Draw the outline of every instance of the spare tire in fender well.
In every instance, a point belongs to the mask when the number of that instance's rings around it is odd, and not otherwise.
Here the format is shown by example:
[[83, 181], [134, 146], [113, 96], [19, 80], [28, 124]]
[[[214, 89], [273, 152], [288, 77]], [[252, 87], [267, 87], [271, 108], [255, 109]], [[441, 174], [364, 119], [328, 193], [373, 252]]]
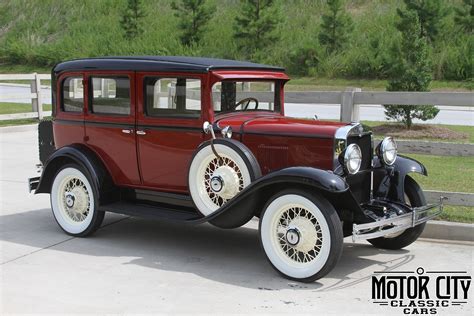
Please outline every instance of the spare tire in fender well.
[[72, 145], [63, 147], [57, 150], [50, 156], [45, 165], [42, 173], [38, 187], [35, 192], [35, 194], [42, 193], [49, 193], [57, 171], [61, 166], [67, 163], [74, 163], [79, 165], [85, 169], [90, 175], [93, 180], [93, 187], [98, 190], [97, 194], [99, 198], [99, 203], [108, 202], [110, 198], [110, 192], [114, 191], [115, 187], [111, 178], [107, 170], [100, 159], [96, 155], [93, 151], [85, 146], [78, 144], [74, 144]]

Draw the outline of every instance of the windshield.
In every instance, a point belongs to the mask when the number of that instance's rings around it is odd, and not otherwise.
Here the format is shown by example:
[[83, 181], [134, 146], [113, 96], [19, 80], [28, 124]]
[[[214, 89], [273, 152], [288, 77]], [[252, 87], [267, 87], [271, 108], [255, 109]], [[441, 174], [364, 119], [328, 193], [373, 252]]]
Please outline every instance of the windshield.
[[218, 113], [238, 111], [271, 111], [280, 112], [280, 86], [278, 82], [274, 81], [241, 81], [227, 80], [213, 84], [212, 91], [212, 96], [214, 112]]

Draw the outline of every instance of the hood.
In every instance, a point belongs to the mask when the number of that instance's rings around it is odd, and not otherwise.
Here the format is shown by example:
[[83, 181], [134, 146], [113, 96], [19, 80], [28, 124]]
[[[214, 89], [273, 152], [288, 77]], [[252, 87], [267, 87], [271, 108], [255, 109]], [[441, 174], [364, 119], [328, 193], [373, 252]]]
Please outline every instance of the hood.
[[279, 114], [271, 113], [236, 113], [234, 113], [218, 118], [217, 123], [220, 128], [230, 125], [234, 132], [246, 134], [253, 134], [291, 136], [330, 138], [334, 138], [336, 132], [340, 127], [348, 125], [344, 123], [286, 117]]

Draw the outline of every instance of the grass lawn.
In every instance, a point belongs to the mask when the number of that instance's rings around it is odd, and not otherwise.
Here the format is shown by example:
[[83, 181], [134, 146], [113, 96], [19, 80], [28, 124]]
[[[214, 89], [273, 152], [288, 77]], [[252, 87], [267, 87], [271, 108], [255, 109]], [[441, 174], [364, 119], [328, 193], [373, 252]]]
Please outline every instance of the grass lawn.
[[[0, 102], [0, 115], [3, 114], [23, 113], [32, 112], [32, 105], [29, 103], [18, 103]], [[51, 104], [43, 104], [43, 111], [51, 111]]]
[[[444, 157], [428, 155], [423, 155], [409, 154], [408, 156], [417, 160], [424, 164], [428, 171], [428, 177], [417, 174], [410, 175], [419, 183], [423, 189], [458, 192], [463, 192], [474, 193], [474, 163], [472, 157]], [[474, 207], [452, 206], [446, 206], [443, 214], [437, 219], [443, 220], [470, 223], [474, 223]]]
[[[454, 125], [432, 124], [436, 126], [441, 126], [450, 129], [454, 131], [460, 132], [468, 134], [468, 138], [459, 140], [459, 142], [464, 142], [474, 143], [474, 126], [466, 126]], [[361, 123], [370, 127], [378, 126], [384, 124], [398, 124], [396, 123], [390, 123], [386, 121], [385, 122], [379, 121], [361, 121]], [[433, 138], [419, 138], [422, 139], [436, 141], [440, 141], [439, 139]], [[385, 135], [378, 135], [374, 132], [374, 136], [382, 137]]]
[[[357, 87], [367, 91], [386, 91], [387, 80], [354, 79], [333, 79], [325, 78], [303, 77], [301, 78], [292, 78], [285, 87], [285, 91], [340, 91], [344, 90], [348, 87]], [[473, 82], [461, 81], [432, 81], [431, 86], [431, 91], [472, 91], [474, 87]]]
[[[26, 118], [24, 119], [6, 120], [1, 120], [0, 123], [0, 127], [13, 126], [23, 125], [39, 123], [37, 118]], [[51, 117], [44, 117], [45, 119]]]
[[453, 157], [412, 154], [408, 154], [408, 156], [419, 161], [424, 164], [428, 171], [428, 177], [417, 174], [412, 174], [415, 180], [419, 182], [423, 189], [458, 192], [463, 192], [474, 193], [474, 162], [472, 157]]
[[454, 222], [460, 222], [473, 224], [474, 222], [474, 207], [451, 206], [450, 207], [449, 205], [444, 207], [444, 212], [437, 218], [435, 219], [440, 220], [442, 220]]

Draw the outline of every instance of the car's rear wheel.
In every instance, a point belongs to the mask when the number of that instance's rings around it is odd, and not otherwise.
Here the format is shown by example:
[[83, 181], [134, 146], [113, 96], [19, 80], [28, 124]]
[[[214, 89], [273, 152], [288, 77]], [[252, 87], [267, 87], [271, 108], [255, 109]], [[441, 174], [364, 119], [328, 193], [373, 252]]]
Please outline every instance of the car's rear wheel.
[[260, 168], [255, 158], [249, 150], [242, 144], [236, 141], [224, 140], [216, 140], [214, 146], [215, 150], [219, 156], [218, 158], [209, 143], [198, 149], [192, 160], [189, 171], [188, 180], [189, 190], [194, 203], [199, 211], [205, 216], [211, 214], [221, 207], [241, 191], [253, 181], [260, 176]]
[[[423, 223], [412, 228], [409, 228], [404, 231], [395, 234], [368, 240], [371, 244], [378, 248], [385, 249], [395, 250], [403, 248], [409, 245], [418, 239], [422, 233], [425, 227], [426, 223]], [[413, 207], [417, 207], [426, 205], [426, 201], [422, 189], [414, 179], [406, 175], [405, 182], [405, 197], [407, 204]]]
[[50, 198], [53, 214], [59, 226], [69, 235], [81, 237], [89, 235], [96, 231], [100, 226], [104, 217], [104, 212], [97, 210], [98, 203], [97, 198], [97, 191], [93, 186], [88, 175], [78, 166], [73, 164], [69, 164], [62, 167], [56, 174], [52, 185]]
[[322, 277], [331, 271], [336, 264], [342, 252], [343, 240], [342, 224], [333, 206], [323, 197], [297, 190], [287, 190], [278, 194], [267, 203], [261, 216], [259, 228], [261, 244], [270, 263], [278, 272], [287, 278], [303, 282], [312, 282]]

